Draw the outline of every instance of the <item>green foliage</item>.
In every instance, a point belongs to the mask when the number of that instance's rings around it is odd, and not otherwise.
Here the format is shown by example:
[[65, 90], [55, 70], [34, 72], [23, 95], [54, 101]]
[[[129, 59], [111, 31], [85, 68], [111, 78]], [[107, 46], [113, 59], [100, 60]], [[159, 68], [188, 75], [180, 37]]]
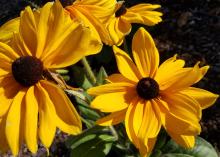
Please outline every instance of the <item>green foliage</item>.
[[80, 87], [86, 90], [87, 89], [92, 87], [92, 85], [88, 78], [87, 77], [85, 72], [84, 69], [78, 66], [73, 66], [72, 68], [72, 72], [75, 83]]
[[187, 149], [182, 147], [177, 144], [172, 140], [169, 141], [162, 149], [164, 155], [161, 157], [218, 157], [216, 150], [213, 148], [211, 144], [206, 141], [202, 138], [201, 137], [197, 137], [196, 140], [196, 144], [194, 148], [192, 149]]
[[92, 128], [87, 130], [81, 134], [77, 136], [73, 136], [67, 140], [66, 144], [71, 150], [71, 157], [104, 157], [108, 154], [111, 149], [113, 142], [115, 142], [116, 138], [112, 135], [110, 133], [106, 127], [105, 127], [96, 126]]

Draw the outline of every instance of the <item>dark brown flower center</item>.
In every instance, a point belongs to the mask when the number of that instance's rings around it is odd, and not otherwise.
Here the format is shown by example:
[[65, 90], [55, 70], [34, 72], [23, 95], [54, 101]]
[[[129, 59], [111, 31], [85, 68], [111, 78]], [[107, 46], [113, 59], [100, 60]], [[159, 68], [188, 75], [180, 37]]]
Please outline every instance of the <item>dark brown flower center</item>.
[[41, 79], [42, 79], [43, 71], [43, 66], [42, 62], [38, 58], [30, 56], [26, 56], [16, 59], [12, 64], [12, 72], [14, 77], [17, 82], [26, 87], [27, 87], [31, 86], [35, 84]]
[[140, 80], [139, 81], [136, 87], [136, 90], [139, 96], [144, 99], [147, 100], [149, 100], [155, 98], [159, 95], [159, 86], [157, 82], [153, 79], [149, 77], [145, 77], [147, 78], [143, 78]]
[[120, 8], [115, 12], [115, 16], [117, 17], [121, 17], [120, 16], [125, 14], [127, 11], [127, 10], [124, 4], [122, 4]]

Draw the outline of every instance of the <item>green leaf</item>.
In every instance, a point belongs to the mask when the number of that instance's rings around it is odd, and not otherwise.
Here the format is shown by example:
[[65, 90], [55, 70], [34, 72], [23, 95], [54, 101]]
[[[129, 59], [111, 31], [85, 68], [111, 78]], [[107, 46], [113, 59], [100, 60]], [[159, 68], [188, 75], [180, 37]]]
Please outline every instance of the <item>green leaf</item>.
[[86, 90], [87, 89], [91, 88], [92, 86], [91, 82], [89, 81], [85, 73], [84, 69], [78, 66], [74, 66], [72, 67], [72, 71], [73, 79], [74, 79], [76, 84], [80, 87], [81, 87]]
[[108, 154], [111, 149], [112, 145], [115, 140], [115, 137], [110, 134], [109, 130], [105, 127], [96, 126], [90, 129], [77, 136], [73, 136], [69, 139], [68, 139], [66, 143], [69, 148], [70, 146], [71, 152], [71, 157], [104, 157]]
[[[194, 148], [192, 149], [187, 149], [182, 147], [177, 144], [172, 140], [169, 141], [166, 146], [162, 149], [163, 153], [176, 153], [188, 155], [194, 157], [218, 157], [216, 150], [214, 149], [212, 145], [200, 137], [197, 137], [196, 139], [196, 143]], [[168, 157], [170, 157], [169, 155]]]
[[156, 143], [154, 147], [154, 149], [158, 149], [159, 150], [160, 149], [166, 144], [167, 140], [167, 136], [168, 136], [165, 130], [163, 129], [162, 128], [157, 139]]
[[107, 74], [104, 68], [105, 67], [101, 67], [97, 75], [97, 85], [101, 85], [105, 83], [106, 82], [105, 79], [108, 75]]
[[184, 154], [180, 154], [175, 153], [171, 154], [166, 154], [159, 157], [195, 157], [190, 155]]
[[[78, 105], [79, 110], [81, 111], [81, 115], [86, 119], [92, 120], [95, 121], [99, 118], [100, 118], [100, 116], [94, 109], [90, 108], [89, 103], [90, 100], [87, 99], [90, 99], [88, 95], [84, 92], [84, 95], [86, 99], [84, 100], [80, 98], [76, 97], [76, 101]], [[86, 100], [88, 101], [85, 101]]]
[[152, 157], [161, 157], [162, 152], [160, 150], [156, 150], [149, 156]]

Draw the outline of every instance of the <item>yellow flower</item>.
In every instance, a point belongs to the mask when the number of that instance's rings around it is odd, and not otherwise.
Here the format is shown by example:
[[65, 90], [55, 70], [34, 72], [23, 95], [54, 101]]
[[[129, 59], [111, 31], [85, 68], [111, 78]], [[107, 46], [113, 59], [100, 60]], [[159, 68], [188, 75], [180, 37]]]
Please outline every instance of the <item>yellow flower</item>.
[[126, 131], [130, 140], [131, 140], [140, 151], [142, 156], [148, 156], [154, 145], [161, 126], [163, 126], [171, 137], [179, 144], [185, 147], [192, 148], [195, 142], [194, 136], [198, 135], [200, 133], [201, 129], [199, 122], [201, 118], [201, 110], [210, 106], [215, 102], [218, 96], [208, 91], [190, 86], [202, 79], [208, 69], [208, 65], [201, 68], [197, 64], [193, 67], [184, 68], [185, 61], [177, 58], [175, 56], [167, 60], [159, 66], [159, 54], [152, 38], [143, 28], [140, 28], [133, 37], [132, 48], [133, 57], [136, 65], [133, 62], [129, 56], [123, 51], [115, 46], [113, 47], [118, 67], [120, 73], [111, 75], [106, 79], [111, 83], [88, 89], [88, 93], [97, 97], [92, 101], [91, 106], [103, 112], [112, 113], [96, 122], [100, 125], [107, 126], [117, 124], [125, 120]]
[[92, 34], [97, 40], [102, 41], [106, 44], [111, 45], [112, 45], [112, 42], [108, 32], [105, 25], [103, 24], [107, 22], [107, 21], [114, 13], [114, 0], [76, 0], [71, 6], [67, 6], [66, 9], [69, 13], [73, 20], [78, 20], [83, 22], [85, 26], [89, 27], [92, 31]]
[[130, 8], [126, 8], [125, 4], [124, 6], [124, 1], [120, 1], [116, 3], [116, 0], [115, 2], [115, 13], [112, 18], [111, 17], [107, 24], [107, 28], [109, 32], [110, 36], [113, 41], [114, 44], [116, 45], [120, 45], [123, 41], [124, 37], [130, 33], [132, 27], [131, 24], [134, 23], [138, 23], [150, 26], [152, 26], [162, 21], [161, 17], [159, 16], [162, 16], [162, 13], [153, 10], [160, 7], [160, 5], [144, 4], [140, 4], [133, 6]]
[[69, 134], [77, 134], [81, 132], [81, 121], [77, 112], [64, 92], [50, 80], [47, 76], [48, 69], [60, 68], [74, 64], [79, 60], [86, 55], [96, 53], [101, 50], [102, 45], [91, 37], [91, 33], [89, 29], [82, 26], [80, 23], [72, 21], [70, 17], [66, 14], [59, 1], [52, 3], [48, 3], [41, 9], [33, 12], [29, 6], [21, 13], [19, 32], [13, 36], [9, 45], [0, 42], [0, 96], [1, 100], [0, 105], [0, 150], [6, 150], [10, 148], [14, 155], [18, 154], [21, 144], [25, 143], [32, 153], [36, 153], [38, 146], [37, 142], [39, 137], [42, 144], [48, 148], [52, 142], [57, 128]]

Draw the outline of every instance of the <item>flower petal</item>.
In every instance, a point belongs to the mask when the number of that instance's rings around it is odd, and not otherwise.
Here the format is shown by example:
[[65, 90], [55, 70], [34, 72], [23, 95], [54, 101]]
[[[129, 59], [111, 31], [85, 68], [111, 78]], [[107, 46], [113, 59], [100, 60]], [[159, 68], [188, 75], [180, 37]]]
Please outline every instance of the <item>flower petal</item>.
[[135, 82], [128, 79], [122, 75], [118, 73], [119, 74], [113, 74], [107, 77], [106, 80], [109, 82], [114, 83], [118, 83], [123, 82], [130, 83], [135, 85], [136, 83]]
[[79, 18], [77, 19], [82, 20], [85, 26], [90, 28], [91, 30], [91, 35], [95, 37], [94, 38], [100, 42], [102, 41], [106, 44], [108, 45], [112, 45], [112, 42], [108, 32], [104, 24], [98, 18], [94, 16], [91, 11], [94, 10], [96, 10], [96, 12], [100, 12], [99, 14], [103, 15], [110, 16], [110, 14], [108, 10], [104, 8], [97, 6], [93, 6], [87, 5], [89, 6], [83, 5], [71, 5], [73, 6], [69, 6], [66, 8], [73, 20], [75, 20], [75, 18]]
[[[135, 125], [134, 116], [135, 118], [134, 114], [135, 115], [136, 106], [139, 102], [139, 98], [137, 97], [135, 98], [134, 98], [128, 107], [125, 118], [125, 126], [127, 134], [131, 142], [133, 142], [136, 147], [139, 148], [140, 148], [140, 144], [136, 133], [135, 132], [134, 123]], [[137, 117], [136, 115], [136, 122], [139, 122], [137, 123], [136, 124], [136, 129], [140, 127], [142, 120], [143, 119], [138, 119], [141, 121], [137, 121], [137, 120], [139, 117], [139, 116]], [[137, 111], [141, 111], [138, 109], [137, 107]], [[143, 111], [139, 113], [140, 114], [142, 114]], [[141, 107], [140, 105], [139, 107]]]
[[[56, 1], [51, 8], [51, 10], [50, 14], [51, 14], [48, 25], [48, 32], [47, 36], [46, 47], [44, 48], [44, 52], [40, 58], [44, 62], [44, 66], [47, 68], [59, 68], [71, 65], [75, 63], [85, 56], [85, 55], [94, 54], [100, 51], [102, 47], [102, 44], [96, 40], [95, 41], [91, 35], [91, 31], [87, 28], [77, 21], [73, 20], [71, 20], [70, 16], [65, 12], [59, 1]], [[45, 16], [43, 15], [41, 14], [41, 16]]]
[[89, 5], [94, 5], [99, 6], [105, 8], [110, 8], [114, 7], [115, 3], [116, 5], [116, 0], [78, 0], [74, 1], [74, 4]]
[[15, 33], [19, 31], [19, 28], [20, 18], [18, 17], [19, 18], [15, 18], [7, 22], [0, 27], [0, 42], [6, 43], [10, 43], [9, 42], [12, 38], [13, 37], [13, 33]]
[[167, 103], [169, 107], [169, 111], [161, 109], [162, 116], [161, 119], [166, 130], [169, 130], [174, 132], [178, 134], [191, 135], [195, 135], [199, 134], [201, 130], [201, 125], [200, 127], [199, 121], [201, 118], [201, 109], [198, 103], [193, 99], [185, 95], [179, 93], [175, 93], [177, 94], [167, 95], [161, 98], [165, 101], [159, 100], [161, 101], [157, 104], [163, 103]]
[[37, 88], [36, 93], [39, 105], [39, 119], [38, 134], [40, 139], [42, 143], [45, 147], [49, 148], [52, 143], [53, 139], [55, 135], [56, 129], [56, 119], [55, 110], [49, 98], [48, 94], [43, 87], [39, 84], [37, 84]]
[[0, 119], [0, 133], [1, 137], [0, 144], [0, 152], [2, 153], [6, 153], [4, 152], [8, 151], [9, 148], [8, 143], [6, 137], [5, 131], [6, 123], [6, 115], [5, 117]]
[[[165, 93], [167, 92], [172, 93], [179, 91], [185, 88], [187, 88], [194, 84], [203, 77], [203, 68], [199, 68], [198, 64], [197, 64], [192, 68], [184, 68], [177, 70], [170, 75], [169, 79], [165, 80], [165, 78], [163, 83], [160, 79], [161, 77], [162, 79], [162, 75], [155, 78], [158, 82], [160, 86], [160, 90]], [[169, 72], [168, 68], [163, 68], [165, 73], [165, 69], [167, 69]]]
[[23, 104], [22, 101], [25, 94], [25, 91], [20, 90], [18, 93], [14, 98], [8, 113], [6, 121], [6, 128], [5, 126], [6, 137], [10, 148], [13, 154], [16, 155], [18, 154], [20, 146], [20, 126], [21, 112], [22, 108], [21, 108]]
[[218, 95], [205, 90], [198, 88], [192, 87], [188, 87], [190, 88], [185, 89], [179, 92], [186, 95], [196, 100], [200, 105], [202, 109], [205, 109], [209, 107], [214, 104], [214, 103], [217, 99], [220, 96]]
[[87, 92], [88, 94], [96, 96], [97, 95], [112, 93], [117, 92], [122, 92], [131, 91], [131, 90], [135, 91], [135, 86], [129, 83], [124, 83], [125, 82], [121, 83], [109, 83], [104, 85], [96, 86], [98, 87], [93, 87], [87, 90]]
[[131, 99], [136, 95], [132, 92], [117, 92], [113, 93], [103, 94], [98, 96], [92, 101], [91, 106], [92, 107], [96, 109], [98, 109], [103, 112], [115, 112], [123, 110], [127, 108], [131, 101]]
[[141, 75], [137, 68], [131, 59], [128, 54], [127, 54], [122, 50], [115, 46], [113, 46], [113, 51], [114, 51], [117, 63], [118, 69], [122, 75], [128, 79], [133, 81], [136, 82], [140, 79], [141, 79]]
[[113, 42], [113, 44], [117, 45], [118, 46], [122, 44], [124, 37], [130, 33], [132, 26], [131, 28], [131, 24], [122, 18], [121, 17], [117, 18], [116, 17], [111, 19], [110, 19], [107, 26], [108, 31], [111, 38]]
[[153, 78], [157, 71], [159, 64], [159, 54], [154, 42], [150, 34], [142, 27], [135, 33], [135, 34], [132, 41], [132, 51], [135, 62], [139, 71], [141, 72], [143, 78], [144, 77], [149, 77]]
[[81, 132], [82, 126], [81, 120], [79, 115], [73, 105], [69, 99], [62, 90], [55, 85], [47, 81], [42, 81], [44, 80], [40, 81], [40, 82], [43, 88], [47, 91], [50, 98], [51, 102], [54, 105], [56, 114], [58, 118], [57, 123], [58, 121], [57, 126], [63, 131], [70, 134], [77, 134]]
[[12, 101], [16, 95], [22, 87], [16, 82], [12, 76], [8, 76], [8, 77], [1, 78], [0, 81], [0, 95], [1, 99], [0, 108], [0, 117], [1, 117], [7, 113], [9, 108], [11, 105]]
[[120, 110], [122, 111], [114, 112], [96, 121], [98, 122], [95, 122], [99, 125], [104, 126], [109, 126], [118, 124], [122, 122], [123, 120], [124, 122], [126, 111], [127, 110]]
[[19, 55], [9, 46], [8, 45], [1, 42], [0, 43], [0, 57], [6, 61], [11, 62], [16, 59], [19, 58]]
[[37, 44], [40, 44], [38, 43], [37, 42], [36, 33], [37, 25], [36, 23], [34, 14], [29, 6], [28, 7], [27, 6], [23, 12], [21, 12], [20, 19], [19, 34], [16, 34], [16, 35], [18, 38], [19, 42], [20, 43], [16, 44], [20, 46], [15, 47], [17, 52], [20, 52], [24, 56], [28, 55], [32, 56], [32, 54], [34, 54], [36, 50]]
[[161, 17], [162, 15], [163, 14], [157, 11], [153, 11], [153, 10], [161, 7], [160, 5], [144, 4], [139, 4], [134, 6], [133, 6], [130, 8], [128, 8], [126, 14], [123, 15], [124, 18], [131, 23], [139, 23], [144, 24], [149, 26], [153, 26], [153, 25], [157, 24], [162, 21]]
[[24, 135], [27, 146], [30, 150], [32, 153], [36, 153], [36, 152], [38, 148], [37, 138], [38, 122], [38, 105], [37, 98], [36, 100], [37, 95], [35, 95], [34, 86], [31, 86], [28, 90], [25, 97], [25, 118]]
[[191, 149], [194, 147], [195, 143], [195, 137], [193, 136], [188, 136], [176, 134], [168, 130], [167, 129], [168, 133], [175, 142], [181, 146], [186, 148]]
[[142, 118], [143, 118], [140, 128], [139, 133], [138, 131], [138, 136], [141, 141], [144, 141], [145, 146], [146, 145], [148, 141], [149, 138], [153, 138], [157, 137], [158, 134], [160, 130], [161, 126], [160, 120], [158, 118], [156, 114], [153, 106], [154, 104], [150, 101], [146, 101], [144, 105], [145, 105]]

